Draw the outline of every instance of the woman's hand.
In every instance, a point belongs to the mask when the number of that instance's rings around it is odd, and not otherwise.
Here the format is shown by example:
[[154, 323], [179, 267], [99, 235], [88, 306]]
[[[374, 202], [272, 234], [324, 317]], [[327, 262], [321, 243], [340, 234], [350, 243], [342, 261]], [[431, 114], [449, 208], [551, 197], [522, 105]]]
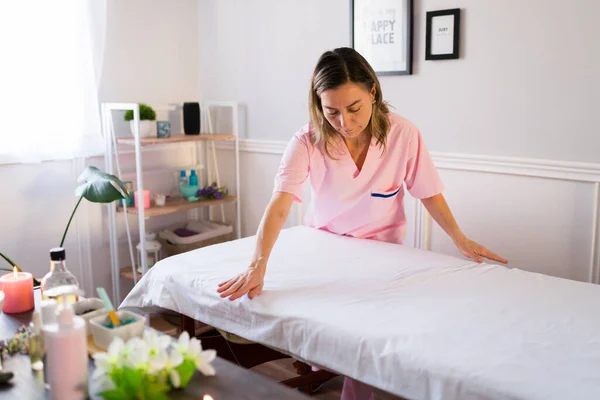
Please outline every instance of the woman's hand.
[[293, 194], [285, 192], [276, 192], [273, 195], [259, 225], [256, 237], [257, 241], [255, 252], [252, 257], [253, 261], [246, 271], [226, 281], [219, 284], [218, 291], [223, 298], [229, 297], [231, 301], [239, 298], [246, 294], [251, 300], [262, 292], [268, 257], [285, 222], [295, 198]]
[[220, 293], [222, 298], [230, 297], [228, 299], [232, 301], [241, 297], [246, 294], [251, 299], [260, 294], [262, 290], [264, 282], [264, 277], [266, 269], [260, 262], [254, 261], [246, 271], [229, 280], [220, 283], [217, 291]]
[[508, 261], [479, 244], [467, 238], [460, 230], [451, 212], [443, 195], [441, 193], [429, 198], [425, 198], [421, 200], [423, 204], [433, 218], [438, 224], [452, 239], [459, 251], [466, 257], [474, 260], [479, 263], [483, 262], [484, 257], [507, 265]]
[[509, 262], [500, 256], [489, 250], [476, 242], [464, 237], [454, 242], [458, 249], [464, 256], [473, 260], [479, 263], [483, 262], [483, 257], [492, 260], [505, 264]]

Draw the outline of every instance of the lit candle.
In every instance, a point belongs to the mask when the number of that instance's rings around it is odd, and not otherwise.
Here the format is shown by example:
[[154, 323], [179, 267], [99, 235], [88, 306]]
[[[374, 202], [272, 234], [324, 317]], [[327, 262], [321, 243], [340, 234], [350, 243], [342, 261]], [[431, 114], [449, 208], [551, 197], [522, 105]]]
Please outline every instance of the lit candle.
[[204, 395], [203, 398], [203, 400], [213, 400], [212, 396], [208, 395]]
[[5, 295], [3, 310], [6, 313], [19, 313], [28, 311], [34, 308], [33, 277], [30, 273], [18, 272], [15, 266], [13, 273], [9, 273], [0, 277], [0, 287]]

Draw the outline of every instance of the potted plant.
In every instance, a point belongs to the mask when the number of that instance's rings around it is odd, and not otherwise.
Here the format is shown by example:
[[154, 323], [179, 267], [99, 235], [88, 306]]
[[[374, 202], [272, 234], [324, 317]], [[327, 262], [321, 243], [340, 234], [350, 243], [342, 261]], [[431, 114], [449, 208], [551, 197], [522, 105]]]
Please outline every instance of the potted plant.
[[[79, 205], [84, 198], [91, 202], [98, 203], [109, 203], [116, 200], [125, 199], [129, 194], [124, 183], [114, 176], [103, 172], [92, 166], [88, 166], [78, 178], [79, 185], [75, 191], [75, 195], [79, 198], [69, 219], [61, 239], [59, 247], [63, 246], [70, 225]], [[0, 252], [0, 257], [4, 258], [11, 266], [10, 272], [15, 266], [20, 273], [21, 269], [8, 257]], [[40, 285], [34, 278], [34, 285]], [[8, 270], [5, 268], [0, 268], [0, 270]]]
[[[139, 103], [140, 119], [140, 127], [139, 125], [140, 133], [140, 137], [148, 137], [152, 136], [152, 134], [154, 123], [152, 122], [156, 120], [156, 114], [154, 110], [148, 104]], [[124, 115], [124, 120], [130, 122], [131, 133], [134, 134], [134, 119], [132, 110], [127, 110]]]

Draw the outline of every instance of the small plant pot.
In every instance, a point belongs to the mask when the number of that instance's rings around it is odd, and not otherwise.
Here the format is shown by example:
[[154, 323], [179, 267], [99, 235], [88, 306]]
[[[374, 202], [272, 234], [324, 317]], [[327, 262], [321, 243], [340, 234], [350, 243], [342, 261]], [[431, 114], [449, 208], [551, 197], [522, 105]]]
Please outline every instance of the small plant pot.
[[119, 337], [125, 342], [134, 337], [142, 337], [145, 327], [145, 318], [138, 314], [127, 311], [116, 311], [117, 316], [121, 322], [133, 318], [135, 321], [126, 324], [111, 328], [107, 327], [107, 323], [109, 319], [108, 315], [98, 316], [90, 319], [90, 327], [94, 342], [97, 346], [103, 349], [107, 349], [114, 338]]
[[[155, 121], [145, 120], [141, 120], [139, 124], [140, 134], [140, 138], [146, 137], [150, 137], [155, 136], [153, 133], [153, 127], [155, 127]], [[130, 124], [130, 129], [133, 136], [134, 134], [134, 127], [135, 121], [131, 119]]]

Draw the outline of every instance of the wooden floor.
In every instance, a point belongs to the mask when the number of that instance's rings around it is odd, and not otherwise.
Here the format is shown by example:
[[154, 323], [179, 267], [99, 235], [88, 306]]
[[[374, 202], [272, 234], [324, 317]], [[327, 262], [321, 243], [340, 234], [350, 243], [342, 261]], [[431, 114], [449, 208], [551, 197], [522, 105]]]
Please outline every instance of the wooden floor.
[[[284, 359], [263, 364], [253, 368], [251, 370], [279, 381], [296, 376], [295, 370], [292, 364], [293, 360], [291, 359]], [[314, 399], [329, 400], [339, 400], [341, 396], [343, 381], [343, 377], [337, 377], [325, 383], [317, 393], [313, 397]]]

